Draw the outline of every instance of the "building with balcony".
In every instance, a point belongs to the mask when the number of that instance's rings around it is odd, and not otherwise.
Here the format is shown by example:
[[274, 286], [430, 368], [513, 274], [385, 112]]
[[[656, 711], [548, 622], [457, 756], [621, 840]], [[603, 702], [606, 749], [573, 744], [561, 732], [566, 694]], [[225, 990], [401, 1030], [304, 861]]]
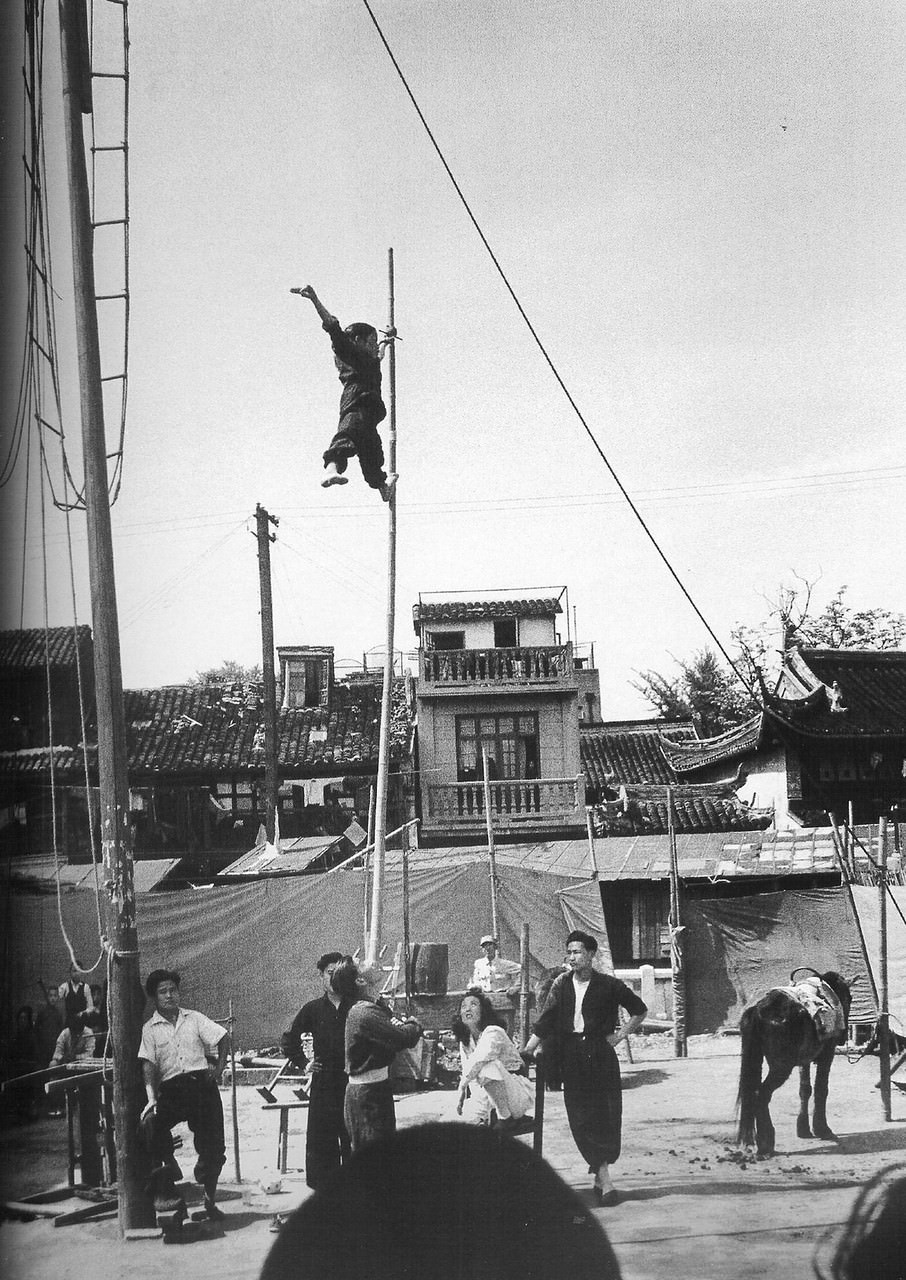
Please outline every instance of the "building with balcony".
[[412, 609], [418, 642], [418, 673], [416, 691], [419, 797], [423, 843], [471, 841], [485, 831], [485, 765], [495, 836], [504, 839], [576, 834], [585, 830], [585, 788], [580, 756], [579, 724], [601, 706], [596, 674], [561, 635], [557, 623], [563, 613], [565, 588], [555, 594], [466, 600], [423, 596]]

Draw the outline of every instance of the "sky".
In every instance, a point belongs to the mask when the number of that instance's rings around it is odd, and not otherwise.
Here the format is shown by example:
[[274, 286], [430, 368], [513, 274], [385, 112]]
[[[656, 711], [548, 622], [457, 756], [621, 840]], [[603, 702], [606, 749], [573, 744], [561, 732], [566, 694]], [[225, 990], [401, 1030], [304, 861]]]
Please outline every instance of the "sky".
[[[396, 649], [415, 648], [410, 609], [421, 593], [569, 587], [569, 634], [595, 646], [605, 719], [652, 715], [632, 683], [642, 669], [664, 670], [712, 641], [616, 487], [590, 431], [711, 628], [728, 648], [733, 625], [763, 620], [781, 582], [811, 580], [819, 607], [846, 583], [851, 605], [906, 611], [903, 418], [906, 309], [904, 10], [898, 2], [649, 0], [371, 0], [371, 8], [464, 196], [587, 429], [534, 341], [433, 148], [362, 0], [130, 0], [129, 384], [122, 485], [112, 518], [125, 687], [178, 683], [223, 660], [261, 661], [254, 511], [259, 502], [279, 518], [272, 558], [276, 644], [334, 644], [340, 672], [384, 647], [388, 511], [352, 467], [347, 488], [321, 489], [321, 456], [335, 427], [339, 388], [328, 342], [310, 304], [289, 291], [310, 282], [339, 319], [388, 323], [388, 248], [394, 249], [398, 447]], [[46, 10], [45, 123], [67, 455], [77, 469], [80, 431], [75, 392], [55, 6]], [[6, 554], [0, 626], [43, 625], [45, 589], [35, 443], [2, 492]], [[4, 173], [19, 185], [5, 205], [6, 386], [14, 385], [22, 336], [21, 135], [12, 98], [4, 117]], [[65, 516], [46, 502], [47, 616], [55, 626], [73, 621]], [[83, 514], [71, 516], [77, 618], [90, 623]], [[95, 87], [95, 133], [103, 140], [121, 130], [119, 88], [105, 80]], [[115, 6], [96, 1], [96, 67], [116, 56]], [[116, 282], [121, 250], [98, 231], [99, 282]], [[105, 370], [118, 365], [118, 322], [103, 323]], [[100, 202], [111, 210], [122, 197], [109, 169], [99, 177]], [[52, 437], [47, 469], [60, 470]], [[4, 454], [12, 415], [3, 409]]]

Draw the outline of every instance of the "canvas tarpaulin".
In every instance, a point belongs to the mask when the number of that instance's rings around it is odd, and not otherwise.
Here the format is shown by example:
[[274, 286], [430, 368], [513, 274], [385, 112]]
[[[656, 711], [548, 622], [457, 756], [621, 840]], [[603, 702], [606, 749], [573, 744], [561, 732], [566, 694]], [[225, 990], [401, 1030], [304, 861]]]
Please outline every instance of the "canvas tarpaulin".
[[[891, 1031], [906, 1037], [906, 919], [906, 888], [892, 885], [887, 892], [887, 940], [888, 1004]], [[880, 907], [878, 889], [853, 885], [851, 891], [876, 990], [880, 991]]]
[[683, 906], [687, 992], [687, 1033], [699, 1034], [737, 1025], [744, 1008], [774, 986], [787, 986], [792, 969], [806, 965], [821, 972], [832, 970], [853, 981], [852, 1021], [875, 1021], [876, 1011], [872, 989], [864, 960], [855, 915], [846, 889], [783, 891], [728, 899], [686, 901]]
[[[159, 966], [173, 966], [181, 973], [183, 1002], [216, 1018], [226, 1016], [232, 998], [238, 1046], [253, 1048], [277, 1043], [302, 1001], [321, 992], [315, 961], [327, 950], [353, 951], [362, 946], [365, 888], [361, 871], [341, 871], [334, 874], [267, 879], [257, 883], [140, 895], [137, 906], [142, 975]], [[527, 921], [530, 929], [530, 975], [533, 981], [563, 959], [566, 936], [581, 905], [582, 926], [602, 940], [607, 936], [596, 884], [521, 868], [498, 867], [498, 916], [503, 954], [518, 958], [521, 927]], [[465, 987], [479, 952], [478, 940], [491, 924], [488, 867], [473, 863], [412, 871], [409, 877], [410, 941], [448, 944], [450, 990]], [[20, 1004], [41, 1004], [40, 978], [49, 986], [65, 979], [70, 960], [58, 926], [55, 896], [13, 892], [7, 902], [5, 1011], [7, 1020]], [[80, 963], [91, 963], [100, 951], [94, 894], [78, 890], [62, 896], [63, 915]], [[403, 935], [402, 874], [394, 868], [386, 875], [382, 927], [386, 966]], [[103, 966], [88, 980], [103, 981]], [[557, 891], [568, 890], [564, 903]]]

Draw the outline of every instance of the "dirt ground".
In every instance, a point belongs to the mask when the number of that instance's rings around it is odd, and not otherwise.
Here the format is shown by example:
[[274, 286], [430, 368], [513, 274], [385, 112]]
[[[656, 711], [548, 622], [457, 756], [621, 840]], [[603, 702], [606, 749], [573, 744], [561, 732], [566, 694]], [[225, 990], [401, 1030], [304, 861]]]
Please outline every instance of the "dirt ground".
[[[793, 1079], [776, 1095], [773, 1109], [779, 1153], [771, 1160], [741, 1162], [733, 1143], [739, 1041], [734, 1038], [695, 1037], [686, 1059], [675, 1059], [669, 1035], [635, 1039], [632, 1064], [624, 1060], [624, 1152], [613, 1172], [622, 1197], [616, 1208], [597, 1208], [588, 1189], [591, 1181], [570, 1139], [560, 1094], [547, 1093], [544, 1155], [570, 1185], [575, 1186], [608, 1231], [626, 1280], [744, 1280], [767, 1276], [804, 1280], [813, 1275], [811, 1261], [817, 1241], [828, 1229], [844, 1221], [861, 1184], [880, 1168], [906, 1160], [906, 1094], [894, 1089], [892, 1122], [885, 1122], [877, 1084], [878, 1060], [870, 1057], [852, 1065], [839, 1055], [831, 1075], [829, 1119], [840, 1141], [800, 1140], [795, 1136], [797, 1089]], [[276, 1116], [262, 1111], [254, 1088], [241, 1087], [239, 1093], [241, 1184], [235, 1181], [230, 1138], [224, 1184], [225, 1232], [181, 1247], [178, 1256], [181, 1280], [220, 1280], [225, 1275], [253, 1280], [274, 1237], [270, 1229], [275, 1214], [288, 1212], [308, 1195], [300, 1167], [304, 1151], [304, 1111], [296, 1112], [290, 1132], [289, 1168], [279, 1193], [263, 1194], [260, 1184], [276, 1175]], [[0, 1265], [5, 1276], [25, 1280], [84, 1274], [95, 1280], [170, 1277], [174, 1252], [158, 1238], [122, 1242], [114, 1218], [55, 1229], [48, 1220], [4, 1221], [0, 1230]], [[48, 1119], [4, 1132], [3, 1195], [8, 1198], [55, 1184], [65, 1171], [62, 1122]], [[397, 1099], [400, 1127], [431, 1119], [455, 1120], [455, 1091], [424, 1091]], [[223, 1097], [229, 1120], [229, 1092]]]

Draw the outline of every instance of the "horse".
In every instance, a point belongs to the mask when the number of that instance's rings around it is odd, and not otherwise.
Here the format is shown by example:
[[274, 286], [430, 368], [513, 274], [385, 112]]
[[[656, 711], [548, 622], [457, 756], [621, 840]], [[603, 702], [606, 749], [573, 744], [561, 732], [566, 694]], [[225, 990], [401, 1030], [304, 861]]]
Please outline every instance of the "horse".
[[[800, 1108], [797, 1121], [797, 1137], [837, 1140], [827, 1122], [826, 1111], [829, 1075], [836, 1046], [845, 1043], [851, 999], [850, 983], [833, 970], [819, 975], [809, 968], [808, 973], [820, 979], [836, 996], [841, 1005], [843, 1027], [821, 1028], [806, 1006], [785, 990], [774, 989], [744, 1011], [740, 1020], [741, 1058], [737, 1106], [739, 1114], [738, 1141], [743, 1147], [755, 1143], [759, 1156], [773, 1155], [775, 1148], [775, 1133], [769, 1110], [772, 1095], [789, 1077], [794, 1067], [800, 1068]], [[811, 1063], [816, 1066], [812, 1123], [810, 1128], [808, 1109], [811, 1095]], [[761, 1078], [763, 1060], [768, 1064], [767, 1076]], [[806, 970], [794, 970], [790, 980], [797, 974]]]

